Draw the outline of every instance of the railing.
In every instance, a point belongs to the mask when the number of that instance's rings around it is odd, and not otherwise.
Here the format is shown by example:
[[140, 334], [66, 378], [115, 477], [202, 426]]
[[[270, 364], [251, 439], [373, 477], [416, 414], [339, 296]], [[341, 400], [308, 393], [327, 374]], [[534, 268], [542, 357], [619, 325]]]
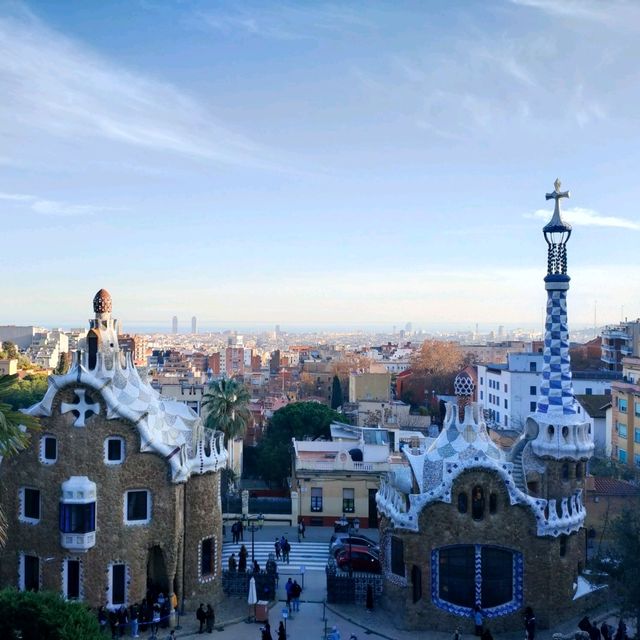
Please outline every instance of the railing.
[[389, 462], [367, 462], [353, 461], [349, 458], [345, 461], [340, 461], [337, 456], [335, 460], [308, 460], [300, 459], [296, 460], [296, 470], [337, 471], [343, 470], [350, 471], [379, 472], [389, 471]]
[[291, 498], [281, 497], [263, 497], [253, 498], [249, 497], [249, 513], [255, 513], [278, 514], [292, 514], [292, 503]]

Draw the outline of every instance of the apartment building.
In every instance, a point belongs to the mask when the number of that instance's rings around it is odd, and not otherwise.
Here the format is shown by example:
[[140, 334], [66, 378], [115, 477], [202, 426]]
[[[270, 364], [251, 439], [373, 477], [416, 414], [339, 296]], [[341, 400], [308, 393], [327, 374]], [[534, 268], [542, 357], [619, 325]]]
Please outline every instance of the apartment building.
[[606, 327], [602, 332], [601, 356], [602, 366], [605, 370], [621, 372], [623, 367], [622, 362], [623, 358], [629, 356], [640, 357], [640, 318], [630, 322], [626, 321], [618, 325]]
[[612, 444], [612, 458], [631, 467], [640, 468], [640, 357], [627, 357], [622, 359], [623, 371], [622, 369], [623, 379], [615, 382], [612, 388], [612, 432], [611, 436]]

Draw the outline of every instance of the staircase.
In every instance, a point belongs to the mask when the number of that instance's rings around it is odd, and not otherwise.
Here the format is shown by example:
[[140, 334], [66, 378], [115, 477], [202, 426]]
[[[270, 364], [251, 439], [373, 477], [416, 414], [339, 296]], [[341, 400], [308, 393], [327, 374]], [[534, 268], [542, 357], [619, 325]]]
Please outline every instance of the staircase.
[[524, 448], [521, 448], [518, 452], [513, 461], [513, 472], [512, 476], [515, 483], [518, 488], [526, 494], [527, 492], [526, 479], [524, 474], [522, 461], [523, 453]]

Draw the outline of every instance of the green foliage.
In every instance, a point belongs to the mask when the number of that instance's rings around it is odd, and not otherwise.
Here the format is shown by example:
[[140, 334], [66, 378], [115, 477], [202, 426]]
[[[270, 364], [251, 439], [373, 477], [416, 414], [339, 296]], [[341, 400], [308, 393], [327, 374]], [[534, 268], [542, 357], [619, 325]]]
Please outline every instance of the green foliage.
[[27, 375], [23, 379], [19, 379], [15, 376], [4, 376], [12, 378], [12, 383], [4, 388], [0, 386], [0, 400], [9, 405], [15, 411], [20, 409], [29, 407], [38, 402], [44, 397], [48, 386], [47, 375]]
[[59, 359], [58, 364], [53, 372], [56, 375], [63, 375], [67, 373], [69, 369], [71, 362], [71, 357], [70, 353], [66, 352], [61, 352]]
[[623, 512], [621, 516], [613, 522], [613, 541], [617, 564], [612, 573], [617, 583], [621, 607], [623, 612], [635, 616], [637, 623], [640, 623], [640, 503], [636, 502]]
[[337, 375], [334, 375], [332, 385], [331, 407], [334, 411], [343, 405], [343, 396], [342, 387], [340, 379]]
[[3, 341], [1, 347], [0, 354], [0, 358], [5, 359], [17, 359], [19, 354], [18, 350], [15, 344], [9, 341]]
[[212, 383], [204, 394], [202, 406], [204, 410], [204, 426], [209, 429], [222, 431], [225, 435], [225, 440], [243, 435], [247, 425], [252, 418], [249, 408], [250, 396], [248, 391], [244, 384], [234, 379], [223, 379]]
[[101, 636], [96, 616], [82, 604], [64, 601], [58, 594], [51, 592], [21, 592], [11, 589], [0, 590], [0, 623], [4, 631], [3, 638], [21, 638], [25, 640], [99, 640]]
[[335, 411], [322, 404], [311, 402], [301, 402], [290, 404], [276, 411], [271, 419], [264, 437], [258, 446], [258, 457], [262, 476], [265, 480], [281, 483], [291, 474], [291, 441], [293, 437], [299, 440], [309, 438], [330, 437], [330, 424], [334, 421], [339, 421], [344, 418]]

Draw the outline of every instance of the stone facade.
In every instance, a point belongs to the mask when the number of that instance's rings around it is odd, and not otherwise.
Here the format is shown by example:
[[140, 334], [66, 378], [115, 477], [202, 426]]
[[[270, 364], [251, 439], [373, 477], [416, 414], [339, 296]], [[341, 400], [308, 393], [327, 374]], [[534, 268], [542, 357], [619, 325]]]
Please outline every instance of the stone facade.
[[214, 602], [221, 597], [221, 559], [222, 527], [218, 470], [227, 462], [220, 434], [204, 432], [196, 415], [185, 407], [161, 399], [138, 375], [129, 358], [118, 351], [115, 323], [110, 317], [110, 300], [106, 291], [99, 296], [92, 330], [97, 334], [97, 352], [76, 354], [69, 374], [50, 377], [46, 397], [27, 412], [41, 417], [41, 431], [33, 434], [28, 448], [0, 463], [0, 499], [9, 522], [8, 544], [0, 551], [0, 586], [54, 590], [66, 597], [83, 600], [92, 606], [138, 603], [151, 592], [175, 593], [188, 607], [201, 601]]

